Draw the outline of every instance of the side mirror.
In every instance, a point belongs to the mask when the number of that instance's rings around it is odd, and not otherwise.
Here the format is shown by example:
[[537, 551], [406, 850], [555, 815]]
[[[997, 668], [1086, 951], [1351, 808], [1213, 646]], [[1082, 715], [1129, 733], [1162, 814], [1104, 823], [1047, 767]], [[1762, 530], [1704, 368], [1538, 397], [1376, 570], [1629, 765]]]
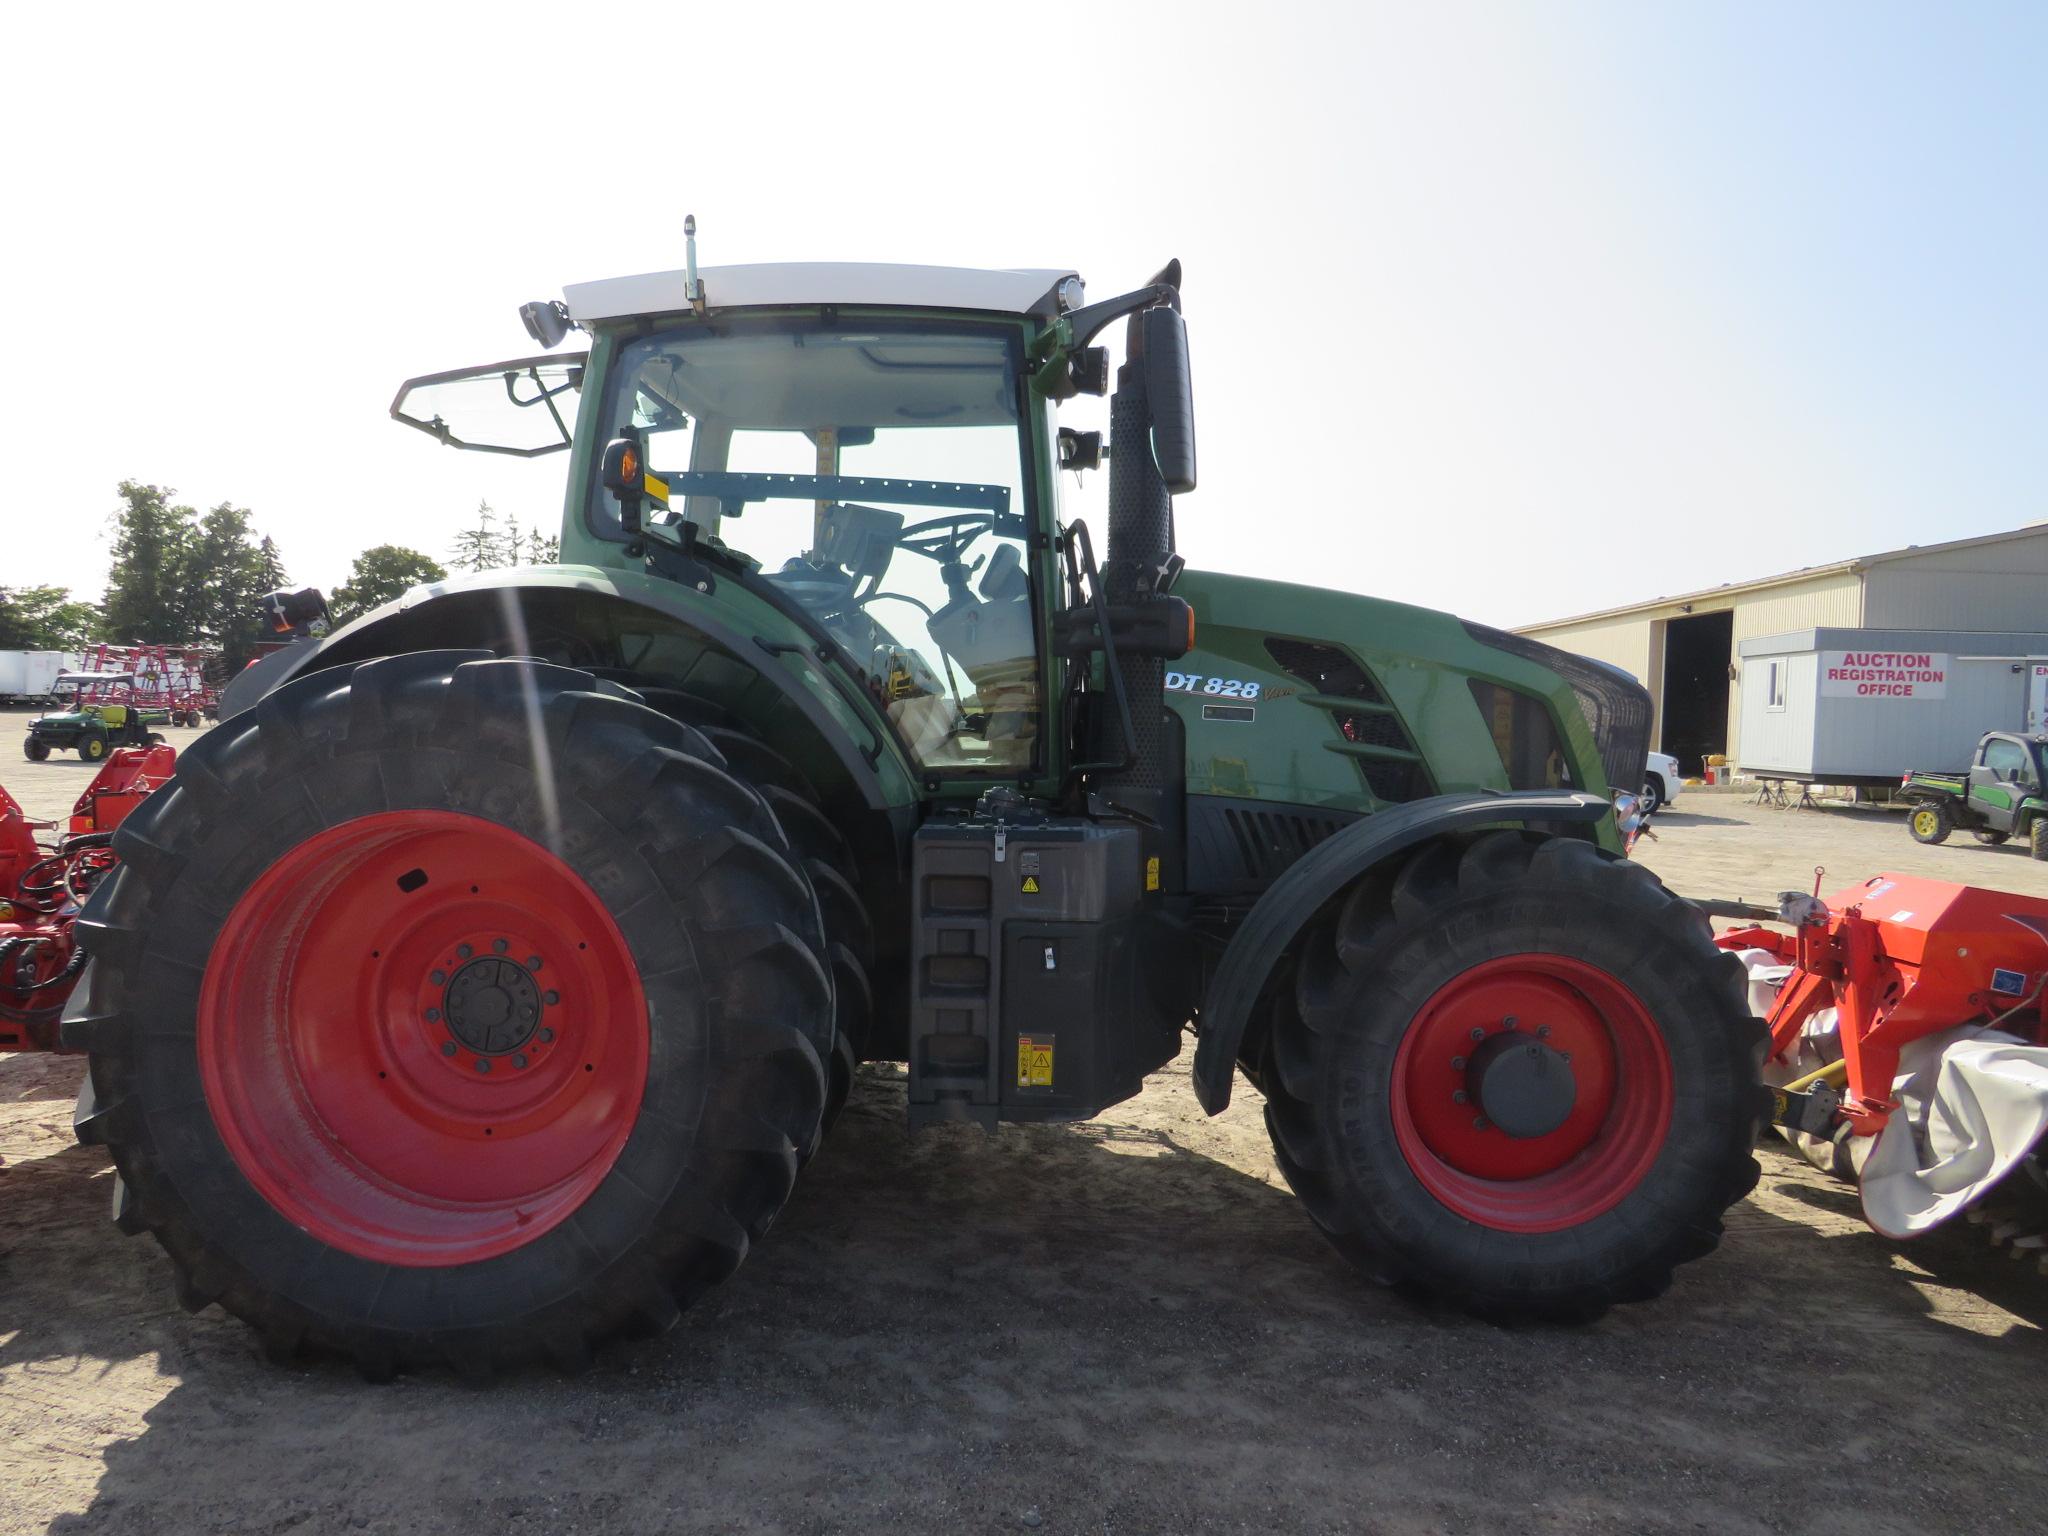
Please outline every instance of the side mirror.
[[619, 437], [608, 442], [601, 461], [601, 483], [618, 500], [623, 530], [630, 535], [640, 533], [642, 526], [642, 504], [651, 489], [640, 442], [630, 437]]
[[1058, 467], [1067, 470], [1091, 470], [1099, 468], [1104, 456], [1103, 434], [1099, 431], [1083, 431], [1063, 426], [1058, 429]]
[[1179, 494], [1195, 490], [1197, 478], [1194, 419], [1185, 325], [1182, 316], [1171, 308], [1157, 307], [1143, 311], [1141, 318], [1141, 338], [1146, 394], [1151, 416], [1151, 445], [1156, 467], [1169, 492]]
[[558, 300], [541, 300], [522, 304], [519, 309], [520, 318], [529, 335], [542, 347], [552, 349], [565, 339], [573, 323], [566, 307]]

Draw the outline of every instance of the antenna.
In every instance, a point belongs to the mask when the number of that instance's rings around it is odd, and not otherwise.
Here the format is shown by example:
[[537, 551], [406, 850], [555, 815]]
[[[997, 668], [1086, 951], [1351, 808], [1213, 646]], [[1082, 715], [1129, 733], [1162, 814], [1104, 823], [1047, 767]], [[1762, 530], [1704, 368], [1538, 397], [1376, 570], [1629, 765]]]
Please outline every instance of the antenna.
[[684, 225], [686, 244], [686, 294], [696, 315], [702, 317], [707, 309], [703, 284], [698, 275], [696, 249], [696, 222], [693, 214], [686, 214]]

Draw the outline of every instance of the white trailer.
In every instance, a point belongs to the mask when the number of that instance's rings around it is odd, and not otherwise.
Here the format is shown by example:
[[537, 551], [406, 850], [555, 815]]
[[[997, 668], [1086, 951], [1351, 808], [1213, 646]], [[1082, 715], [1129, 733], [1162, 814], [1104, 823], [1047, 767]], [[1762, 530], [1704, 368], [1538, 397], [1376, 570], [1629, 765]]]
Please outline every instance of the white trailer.
[[54, 685], [59, 674], [80, 668], [81, 659], [78, 654], [59, 651], [0, 651], [0, 701], [15, 704], [45, 704], [54, 701]]
[[1985, 730], [2048, 731], [2048, 632], [1917, 631], [1817, 628], [1740, 642], [1741, 700], [1739, 771], [1763, 779], [1873, 787], [1896, 786], [1906, 769], [1963, 765]]

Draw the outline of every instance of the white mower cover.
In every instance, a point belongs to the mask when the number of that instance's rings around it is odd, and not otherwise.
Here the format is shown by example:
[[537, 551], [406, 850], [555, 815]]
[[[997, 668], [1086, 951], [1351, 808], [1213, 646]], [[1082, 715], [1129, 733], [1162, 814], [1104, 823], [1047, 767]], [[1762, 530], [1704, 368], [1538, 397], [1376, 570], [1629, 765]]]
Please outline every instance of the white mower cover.
[[2013, 1170], [2048, 1129], [2048, 1048], [2029, 1045], [2006, 1033], [1980, 1026], [1966, 1026], [1912, 1043], [1903, 1050], [1893, 1093], [1903, 1105], [1881, 1132], [1862, 1167], [1861, 1190], [1865, 1216], [1873, 1228], [1890, 1238], [1907, 1238], [1926, 1232], [1967, 1208]]
[[[2048, 1050], [1986, 1026], [1962, 1026], [1905, 1046], [1892, 1090], [1902, 1106], [1874, 1142], [1853, 1137], [1847, 1150], [1858, 1172], [1865, 1216], [1872, 1228], [1899, 1240], [1924, 1233], [1966, 1210], [2012, 1171], [2048, 1130]], [[1767, 1079], [1786, 1081], [1841, 1055], [1836, 1010], [1827, 1007], [1806, 1023], [1793, 1070], [1766, 1070]], [[1791, 969], [1766, 950], [1739, 951], [1749, 975], [1751, 1007], [1765, 1018]], [[1829, 1167], [1826, 1141], [1780, 1130], [1818, 1166]]]

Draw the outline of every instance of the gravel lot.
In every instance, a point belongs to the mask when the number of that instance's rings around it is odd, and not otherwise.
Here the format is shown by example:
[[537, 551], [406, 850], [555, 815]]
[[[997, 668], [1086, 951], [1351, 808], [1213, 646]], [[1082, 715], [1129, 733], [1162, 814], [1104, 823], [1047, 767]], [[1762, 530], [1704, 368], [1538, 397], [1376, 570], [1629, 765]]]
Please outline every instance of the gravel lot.
[[[1505, 1330], [1429, 1314], [1360, 1282], [1316, 1237], [1273, 1168], [1253, 1091], [1211, 1121], [1193, 1103], [1185, 1054], [1135, 1099], [1085, 1126], [904, 1135], [898, 1073], [872, 1067], [780, 1224], [736, 1278], [663, 1339], [616, 1349], [582, 1379], [530, 1374], [482, 1388], [435, 1375], [371, 1388], [340, 1366], [273, 1367], [234, 1319], [179, 1311], [160, 1252], [107, 1223], [108, 1163], [68, 1134], [76, 1060], [0, 1060], [0, 1532], [399, 1532], [1250, 1531], [1976, 1532], [2038, 1528], [2048, 1491], [2038, 1443], [2048, 1280], [1992, 1251], [1967, 1227], [1901, 1249], [1861, 1225], [1853, 1193], [1769, 1149], [1761, 1189], [1734, 1212], [1722, 1252], [1686, 1270], [1669, 1296], [1585, 1328]], [[1684, 893], [1764, 899], [1825, 863], [1838, 884], [1890, 867], [2048, 894], [2048, 865], [1965, 841], [1934, 851], [1910, 843], [1897, 813], [1758, 809], [1734, 794], [1686, 793], [1645, 859]], [[0, 779], [42, 815], [67, 807], [91, 770], [7, 760]]]

